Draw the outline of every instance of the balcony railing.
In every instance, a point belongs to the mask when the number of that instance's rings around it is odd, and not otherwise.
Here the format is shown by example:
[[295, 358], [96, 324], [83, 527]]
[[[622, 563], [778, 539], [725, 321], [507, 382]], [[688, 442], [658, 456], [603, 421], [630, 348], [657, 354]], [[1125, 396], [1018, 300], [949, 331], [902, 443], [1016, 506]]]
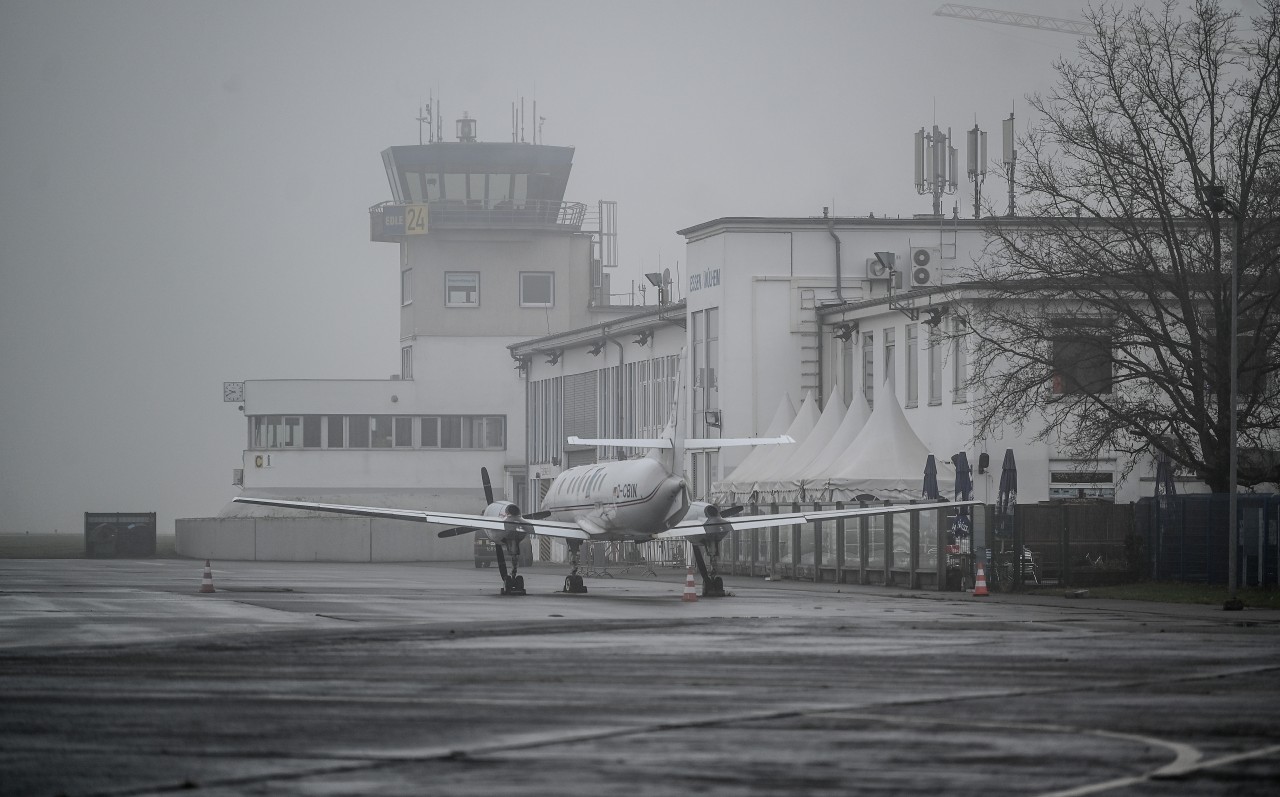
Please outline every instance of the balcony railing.
[[[407, 235], [430, 233], [430, 229], [549, 229], [580, 232], [586, 213], [586, 207], [584, 203], [537, 200], [488, 202], [484, 200], [440, 200], [418, 204], [399, 204], [392, 202], [384, 202], [370, 208], [371, 238], [376, 241], [393, 241]], [[425, 224], [414, 228], [412, 221], [406, 231], [406, 215], [412, 220], [414, 216], [406, 210], [425, 205], [427, 209]]]

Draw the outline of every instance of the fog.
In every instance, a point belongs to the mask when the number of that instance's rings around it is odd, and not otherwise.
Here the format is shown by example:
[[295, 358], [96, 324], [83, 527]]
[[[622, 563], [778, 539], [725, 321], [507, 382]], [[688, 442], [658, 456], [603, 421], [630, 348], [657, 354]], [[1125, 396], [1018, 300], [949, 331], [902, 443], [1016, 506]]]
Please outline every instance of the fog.
[[[1013, 108], [1024, 130], [1029, 110], [1023, 96], [1052, 86], [1052, 59], [1072, 53], [1077, 40], [1070, 35], [932, 16], [940, 2], [632, 3], [11, 2], [0, 2], [0, 531], [78, 533], [84, 511], [158, 511], [161, 533], [171, 533], [173, 518], [214, 515], [236, 492], [229, 482], [246, 440], [244, 416], [222, 400], [221, 382], [265, 378], [385, 378], [399, 369], [397, 248], [370, 242], [367, 207], [391, 197], [379, 154], [386, 146], [418, 143], [418, 108], [431, 94], [441, 99], [446, 138], [464, 111], [478, 120], [480, 140], [509, 142], [511, 101], [526, 100], [526, 139], [531, 139], [536, 99], [544, 143], [577, 147], [567, 200], [618, 200], [621, 267], [613, 287], [684, 259], [678, 229], [723, 216], [796, 216], [928, 213], [932, 200], [915, 194], [910, 150], [913, 131], [935, 122], [960, 136], [977, 121], [989, 134], [992, 160], [999, 159], [1000, 122]], [[1079, 19], [1079, 2], [1003, 2], [1005, 8]], [[971, 196], [964, 186], [943, 204], [970, 216]], [[993, 173], [986, 190], [997, 197], [1004, 187]]]

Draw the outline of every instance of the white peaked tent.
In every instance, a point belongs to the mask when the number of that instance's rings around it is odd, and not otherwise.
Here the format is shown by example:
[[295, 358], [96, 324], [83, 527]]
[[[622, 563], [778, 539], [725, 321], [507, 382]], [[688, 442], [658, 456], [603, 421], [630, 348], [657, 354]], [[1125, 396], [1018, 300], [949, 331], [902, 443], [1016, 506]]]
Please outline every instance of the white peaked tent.
[[845, 407], [838, 388], [832, 391], [821, 416], [806, 439], [802, 442], [790, 447], [792, 452], [780, 451], [779, 456], [775, 458], [773, 467], [758, 476], [758, 490], [773, 492], [799, 489], [800, 475], [807, 467], [825, 448], [840, 427], [845, 416]]
[[[871, 494], [880, 499], [895, 500], [921, 499], [922, 495], [923, 470], [930, 451], [911, 428], [890, 386], [887, 385], [863, 429], [835, 464], [826, 485], [825, 496], [831, 500], [851, 500], [859, 494]], [[945, 497], [954, 493], [955, 472], [950, 464], [937, 457], [939, 491]]]
[[852, 443], [865, 426], [870, 415], [870, 410], [866, 403], [865, 398], [860, 392], [855, 392], [851, 403], [846, 410], [842, 423], [823, 450], [801, 471], [800, 478], [807, 482], [817, 481], [824, 484], [836, 469]]
[[[797, 416], [797, 411], [789, 393], [784, 393], [772, 419], [766, 429], [764, 437], [777, 437], [783, 435], [795, 420]], [[756, 445], [751, 450], [730, 475], [726, 477], [725, 482], [734, 482], [740, 474], [748, 474], [759, 469], [762, 462], [768, 459], [770, 449], [777, 446], [763, 445]]]
[[[739, 496], [745, 497], [753, 491], [760, 475], [772, 470], [772, 464], [781, 451], [800, 445], [807, 439], [820, 418], [820, 414], [811, 392], [806, 395], [799, 410], [785, 433], [797, 441], [795, 444], [757, 446], [744, 462], [733, 473], [730, 477], [716, 487], [715, 491], [718, 495]], [[762, 455], [755, 459], [757, 453]], [[749, 469], [744, 466], [752, 465]]]

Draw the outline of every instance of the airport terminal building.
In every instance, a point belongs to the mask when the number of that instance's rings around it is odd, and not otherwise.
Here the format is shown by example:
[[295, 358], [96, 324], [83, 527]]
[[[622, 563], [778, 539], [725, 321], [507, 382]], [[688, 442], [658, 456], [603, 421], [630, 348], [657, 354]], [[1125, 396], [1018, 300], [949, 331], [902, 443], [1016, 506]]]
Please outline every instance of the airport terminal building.
[[[936, 216], [901, 218], [811, 216], [788, 218], [724, 217], [685, 227], [686, 254], [680, 271], [652, 275], [649, 305], [612, 304], [608, 276], [617, 263], [615, 206], [567, 201], [572, 147], [476, 141], [475, 120], [461, 119], [456, 140], [390, 147], [381, 154], [392, 198], [369, 209], [370, 240], [398, 247], [401, 371], [385, 380], [255, 380], [227, 384], [224, 398], [243, 410], [247, 440], [232, 482], [246, 495], [351, 504], [480, 511], [479, 468], [489, 470], [500, 493], [533, 512], [554, 475], [574, 465], [632, 455], [635, 451], [567, 445], [566, 437], [637, 437], [657, 434], [678, 394], [683, 437], [745, 437], [791, 431], [798, 444], [756, 454], [741, 448], [686, 451], [686, 475], [694, 499], [827, 500], [881, 492], [858, 486], [880, 484], [841, 471], [863, 426], [894, 430], [899, 442], [881, 447], [881, 472], [896, 452], [933, 452], [944, 468], [956, 452], [999, 458], [1010, 447], [1018, 458], [1021, 503], [1079, 494], [1125, 503], [1151, 493], [1150, 466], [1139, 465], [1125, 481], [1121, 464], [1104, 458], [1083, 467], [1046, 444], [1021, 438], [972, 439], [963, 334], [957, 324], [967, 299], [953, 284], [956, 275], [983, 251], [984, 222]], [[303, 517], [292, 511], [230, 503], [218, 518], [177, 520], [179, 553], [228, 559], [443, 560], [471, 558], [469, 536], [443, 540], [413, 523], [352, 517]], [[908, 475], [918, 483], [924, 461], [897, 463], [895, 497], [903, 496]], [[996, 489], [990, 471], [975, 475], [975, 498], [993, 501]], [[874, 255], [893, 252], [900, 267], [889, 271]]]

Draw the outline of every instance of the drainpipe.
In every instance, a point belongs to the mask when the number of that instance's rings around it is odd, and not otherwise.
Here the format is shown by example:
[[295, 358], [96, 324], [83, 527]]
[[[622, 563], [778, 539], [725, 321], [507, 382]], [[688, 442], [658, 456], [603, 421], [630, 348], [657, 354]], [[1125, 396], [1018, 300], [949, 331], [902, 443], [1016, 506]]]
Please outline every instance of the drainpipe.
[[[617, 383], [616, 398], [616, 433], [619, 438], [624, 437], [622, 426], [623, 426], [623, 405], [622, 394], [624, 381], [623, 376], [623, 368], [625, 356], [625, 347], [620, 341], [606, 334], [605, 338], [618, 347], [619, 353], [619, 371]], [[615, 450], [615, 456], [619, 453]]]
[[834, 222], [830, 217], [828, 208], [824, 206], [824, 217], [827, 221], [827, 226], [829, 233], [835, 244], [835, 260], [836, 288], [837, 298], [842, 304], [844, 301], [842, 290], [842, 274], [841, 251], [841, 243], [840, 239], [834, 230]]

